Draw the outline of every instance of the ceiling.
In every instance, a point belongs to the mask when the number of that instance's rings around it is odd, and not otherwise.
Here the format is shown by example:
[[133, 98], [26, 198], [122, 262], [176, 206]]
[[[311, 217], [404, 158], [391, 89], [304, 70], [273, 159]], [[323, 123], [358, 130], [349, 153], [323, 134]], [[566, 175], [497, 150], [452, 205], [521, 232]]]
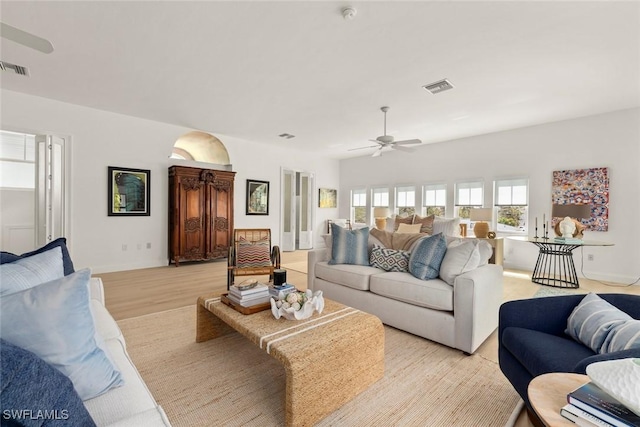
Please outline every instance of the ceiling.
[[[90, 1], [54, 2], [0, 1], [1, 21], [52, 41], [56, 51], [46, 55], [2, 38], [0, 59], [29, 68], [29, 78], [9, 72], [0, 72], [2, 88], [95, 108], [274, 145], [299, 148], [318, 155], [342, 158], [371, 154], [375, 149], [354, 151], [347, 150], [372, 144], [368, 140], [383, 134], [383, 115], [378, 108], [388, 104], [387, 130], [396, 140], [418, 138], [430, 143], [640, 106], [640, 2], [577, 2], [471, 1], [423, 2], [377, 1], [355, 2], [315, 1], [166, 1], [112, 2]], [[456, 88], [434, 96], [421, 86], [444, 78], [449, 79]], [[354, 6], [358, 12], [353, 20], [344, 20], [341, 11], [345, 6]], [[288, 139], [277, 136], [283, 132], [296, 136]]]

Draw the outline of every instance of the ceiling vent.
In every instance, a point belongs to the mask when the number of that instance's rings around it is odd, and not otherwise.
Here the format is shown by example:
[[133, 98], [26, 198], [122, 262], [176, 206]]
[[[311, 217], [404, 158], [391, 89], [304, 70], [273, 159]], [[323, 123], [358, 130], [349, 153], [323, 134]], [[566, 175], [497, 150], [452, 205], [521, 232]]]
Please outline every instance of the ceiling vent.
[[29, 73], [27, 68], [25, 67], [9, 63], [5, 61], [0, 61], [0, 70], [5, 71], [13, 71], [17, 74], [25, 76], [29, 76]]
[[455, 87], [446, 79], [444, 79], [433, 83], [422, 86], [425, 89], [434, 95], [442, 92], [448, 90], [452, 89]]
[[289, 139], [295, 138], [295, 135], [290, 134], [286, 133], [283, 133], [279, 135], [279, 137]]

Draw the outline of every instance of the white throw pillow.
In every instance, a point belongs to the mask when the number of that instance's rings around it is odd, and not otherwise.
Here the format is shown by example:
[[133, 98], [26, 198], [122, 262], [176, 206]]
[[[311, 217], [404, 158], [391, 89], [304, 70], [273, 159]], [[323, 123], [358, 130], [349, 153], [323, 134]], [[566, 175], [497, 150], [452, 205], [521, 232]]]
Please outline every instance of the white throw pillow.
[[423, 224], [410, 224], [400, 223], [398, 228], [397, 233], [414, 234], [419, 234], [421, 229], [422, 225]]
[[449, 219], [441, 217], [435, 217], [433, 224], [433, 235], [440, 233], [446, 236], [460, 236], [460, 226], [459, 228], [460, 221], [459, 217]]
[[456, 277], [462, 274], [475, 269], [480, 265], [481, 258], [479, 241], [458, 239], [452, 242], [447, 248], [444, 258], [440, 267], [440, 278], [453, 287]]
[[0, 265], [0, 297], [6, 296], [18, 292], [23, 291], [47, 282], [64, 277], [64, 269], [62, 251], [60, 247], [54, 247], [52, 249], [8, 263]]

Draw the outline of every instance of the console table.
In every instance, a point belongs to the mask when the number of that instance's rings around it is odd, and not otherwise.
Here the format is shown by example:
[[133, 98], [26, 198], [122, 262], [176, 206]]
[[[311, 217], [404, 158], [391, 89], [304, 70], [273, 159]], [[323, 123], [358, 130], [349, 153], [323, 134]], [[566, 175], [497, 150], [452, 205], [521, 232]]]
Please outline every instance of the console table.
[[549, 238], [537, 238], [523, 237], [517, 236], [510, 239], [530, 242], [539, 248], [539, 253], [535, 267], [532, 276], [532, 282], [547, 286], [566, 288], [579, 288], [579, 283], [572, 254], [573, 250], [579, 247], [592, 246], [613, 246], [612, 243], [601, 242], [584, 240], [580, 242], [565, 242]]

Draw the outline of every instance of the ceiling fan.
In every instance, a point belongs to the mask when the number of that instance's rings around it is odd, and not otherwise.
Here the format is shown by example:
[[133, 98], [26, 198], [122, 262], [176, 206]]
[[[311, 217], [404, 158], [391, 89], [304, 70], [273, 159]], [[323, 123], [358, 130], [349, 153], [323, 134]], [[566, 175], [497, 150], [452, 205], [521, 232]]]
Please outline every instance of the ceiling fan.
[[7, 24], [0, 22], [0, 36], [4, 38], [25, 46], [47, 54], [51, 53], [54, 49], [52, 43], [45, 39]]
[[391, 107], [385, 106], [380, 108], [384, 115], [384, 134], [374, 139], [369, 140], [374, 142], [378, 145], [373, 145], [351, 149], [349, 151], [372, 148], [378, 148], [372, 155], [372, 157], [379, 157], [382, 153], [382, 149], [386, 147], [407, 152], [412, 152], [413, 148], [406, 147], [406, 145], [413, 145], [422, 143], [421, 139], [415, 139], [398, 141], [394, 141], [394, 137], [386, 134], [386, 114]]

